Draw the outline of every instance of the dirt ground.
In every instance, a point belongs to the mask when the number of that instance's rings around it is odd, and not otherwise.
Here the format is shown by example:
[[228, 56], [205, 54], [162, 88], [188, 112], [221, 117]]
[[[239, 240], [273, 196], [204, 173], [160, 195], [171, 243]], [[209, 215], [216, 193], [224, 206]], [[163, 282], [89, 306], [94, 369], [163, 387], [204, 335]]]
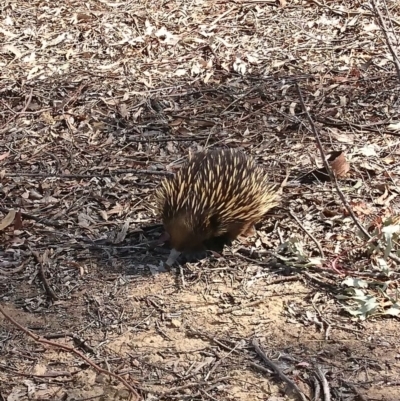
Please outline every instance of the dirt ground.
[[[382, 252], [359, 235], [359, 223], [373, 237], [390, 217], [394, 228], [400, 212], [400, 71], [396, 71], [391, 50], [399, 52], [400, 8], [398, 2], [330, 1], [157, 1], [118, 2], [96, 1], [56, 3], [39, 0], [28, 2], [7, 0], [0, 8], [0, 221], [0, 401], [35, 400], [238, 400], [400, 401], [400, 353], [397, 284], [400, 277], [395, 236], [392, 245], [392, 257], [383, 262]], [[257, 235], [226, 247], [221, 257], [210, 256], [168, 272], [161, 268], [169, 253], [168, 243], [150, 250], [147, 244], [162, 235], [161, 223], [155, 214], [153, 193], [165, 173], [174, 171], [190, 152], [212, 147], [240, 147], [257, 159], [274, 182], [281, 183], [290, 168], [290, 176], [280, 204], [257, 227]], [[335, 152], [338, 162], [330, 166], [338, 175], [338, 190], [324, 172], [315, 134], [301, 105], [297, 82], [327, 155]]]

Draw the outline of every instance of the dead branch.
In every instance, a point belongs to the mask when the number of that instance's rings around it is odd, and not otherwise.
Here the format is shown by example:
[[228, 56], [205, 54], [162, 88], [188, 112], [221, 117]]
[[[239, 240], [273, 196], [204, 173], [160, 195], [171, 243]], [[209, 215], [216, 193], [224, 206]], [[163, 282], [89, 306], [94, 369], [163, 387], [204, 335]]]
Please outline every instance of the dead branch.
[[268, 367], [272, 369], [275, 374], [293, 390], [293, 392], [297, 394], [299, 399], [303, 401], [307, 401], [307, 397], [301, 391], [297, 385], [281, 371], [278, 366], [269, 359], [261, 348], [257, 340], [258, 339], [253, 338], [252, 343], [253, 347], [254, 347], [256, 352], [267, 365]]
[[323, 250], [320, 244], [317, 240], [303, 225], [294, 213], [290, 210], [289, 209], [289, 213], [292, 218], [296, 221], [299, 226], [310, 238], [315, 244], [317, 247], [322, 258], [325, 258]]
[[322, 385], [324, 397], [324, 401], [329, 401], [331, 400], [330, 393], [329, 384], [321, 368], [318, 366], [316, 370], [316, 374]]
[[44, 268], [44, 264], [49, 264], [47, 263], [48, 257], [48, 250], [45, 251], [42, 256], [37, 252], [31, 250], [32, 254], [34, 257], [36, 261], [39, 266], [39, 276], [41, 280], [42, 281], [46, 292], [50, 299], [54, 300], [52, 301], [56, 301], [59, 299], [51, 287], [45, 275]]
[[400, 81], [400, 61], [395, 49], [389, 36], [385, 21], [381, 12], [378, 6], [377, 5], [375, 0], [371, 0], [371, 3], [374, 10], [378, 18], [378, 21], [382, 31], [385, 37], [386, 43], [392, 55], [393, 61], [394, 64], [396, 69], [399, 81]]
[[358, 391], [358, 390], [353, 384], [343, 380], [341, 380], [342, 383], [352, 389], [356, 395], [358, 397], [359, 401], [368, 401], [368, 399], [362, 394]]

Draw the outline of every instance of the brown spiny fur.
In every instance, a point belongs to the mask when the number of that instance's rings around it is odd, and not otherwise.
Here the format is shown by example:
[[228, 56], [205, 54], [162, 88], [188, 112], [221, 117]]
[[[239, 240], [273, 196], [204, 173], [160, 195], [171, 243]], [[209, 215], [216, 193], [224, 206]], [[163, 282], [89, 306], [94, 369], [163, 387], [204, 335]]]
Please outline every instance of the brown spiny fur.
[[278, 195], [275, 187], [268, 183], [264, 172], [252, 159], [240, 151], [232, 149], [217, 149], [197, 153], [190, 157], [186, 164], [178, 171], [174, 177], [164, 179], [156, 194], [157, 207], [164, 224], [165, 229], [169, 235], [172, 247], [178, 251], [195, 251], [202, 250], [204, 241], [212, 238], [224, 236], [229, 240], [233, 240], [240, 236], [253, 232], [254, 226], [263, 216], [270, 209], [278, 204]]

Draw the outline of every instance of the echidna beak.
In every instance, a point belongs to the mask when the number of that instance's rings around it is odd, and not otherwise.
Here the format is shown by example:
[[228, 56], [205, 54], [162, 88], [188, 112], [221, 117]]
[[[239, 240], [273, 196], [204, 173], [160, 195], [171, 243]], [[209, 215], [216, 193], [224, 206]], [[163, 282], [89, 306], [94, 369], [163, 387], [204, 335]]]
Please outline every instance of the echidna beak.
[[171, 267], [177, 260], [181, 253], [182, 252], [177, 251], [176, 249], [172, 249], [169, 256], [167, 262], [166, 260], [166, 265], [169, 267]]

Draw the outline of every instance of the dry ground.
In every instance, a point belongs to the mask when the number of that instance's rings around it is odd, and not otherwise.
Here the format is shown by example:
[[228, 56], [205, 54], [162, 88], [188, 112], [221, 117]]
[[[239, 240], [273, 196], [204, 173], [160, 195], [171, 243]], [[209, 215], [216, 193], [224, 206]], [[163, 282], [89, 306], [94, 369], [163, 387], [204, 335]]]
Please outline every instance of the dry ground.
[[[284, 382], [288, 378], [309, 398], [317, 392], [317, 400], [376, 400], [395, 401], [400, 399], [400, 360], [396, 295], [399, 267], [391, 260], [383, 267], [380, 252], [371, 253], [332, 183], [310, 173], [321, 166], [316, 140], [300, 104], [294, 82], [298, 82], [327, 152], [343, 151], [352, 169], [338, 183], [356, 217], [373, 232], [386, 218], [399, 215], [400, 139], [396, 124], [400, 118], [399, 81], [386, 40], [375, 14], [366, 1], [208, 1], [93, 1], [4, 0], [0, 6], [0, 205], [3, 218], [12, 209], [18, 211], [11, 225], [1, 231], [0, 272], [0, 400], [128, 400], [130, 384], [145, 400], [286, 400], [294, 397]], [[163, 232], [153, 211], [152, 193], [165, 171], [174, 169], [191, 150], [221, 146], [242, 147], [270, 172], [271, 181], [281, 182], [287, 168], [293, 169], [281, 203], [258, 227], [257, 236], [226, 249], [221, 259], [210, 258], [184, 265], [181, 272], [167, 273], [157, 269], [168, 254], [167, 246], [149, 250], [145, 244]], [[396, 1], [377, 2], [385, 19], [393, 49], [399, 52], [400, 7]], [[345, 295], [345, 280], [363, 286], [359, 312], [372, 315], [364, 321], [346, 311], [337, 296]], [[277, 366], [279, 375], [256, 354], [254, 339]], [[27, 336], [27, 332], [69, 348], [63, 350]], [[115, 373], [112, 379], [98, 368]]]

